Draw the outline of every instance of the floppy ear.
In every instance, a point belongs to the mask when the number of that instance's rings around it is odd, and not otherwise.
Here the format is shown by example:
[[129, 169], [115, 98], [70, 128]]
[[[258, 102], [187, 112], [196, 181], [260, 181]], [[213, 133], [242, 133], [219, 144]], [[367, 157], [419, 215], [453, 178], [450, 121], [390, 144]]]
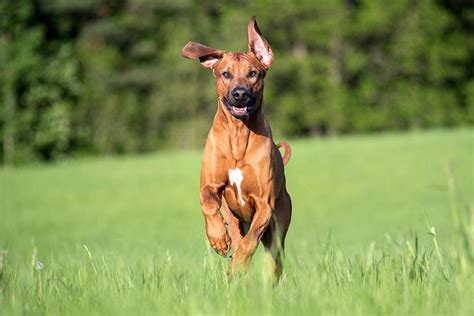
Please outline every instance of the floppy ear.
[[192, 42], [188, 42], [181, 52], [181, 55], [186, 58], [193, 59], [198, 59], [203, 66], [207, 68], [212, 68], [222, 59], [224, 52], [218, 49], [209, 47], [201, 44]]
[[272, 50], [267, 41], [262, 35], [257, 25], [255, 16], [253, 16], [250, 21], [248, 25], [248, 44], [249, 52], [253, 52], [267, 70], [273, 62], [273, 54]]

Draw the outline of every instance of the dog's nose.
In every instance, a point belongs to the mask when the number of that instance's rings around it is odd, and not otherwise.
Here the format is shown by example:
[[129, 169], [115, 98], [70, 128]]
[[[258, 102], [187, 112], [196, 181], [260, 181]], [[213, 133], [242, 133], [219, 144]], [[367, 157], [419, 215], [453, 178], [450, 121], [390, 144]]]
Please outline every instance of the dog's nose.
[[232, 89], [231, 94], [232, 96], [235, 101], [245, 101], [250, 97], [250, 93], [247, 89], [239, 87]]

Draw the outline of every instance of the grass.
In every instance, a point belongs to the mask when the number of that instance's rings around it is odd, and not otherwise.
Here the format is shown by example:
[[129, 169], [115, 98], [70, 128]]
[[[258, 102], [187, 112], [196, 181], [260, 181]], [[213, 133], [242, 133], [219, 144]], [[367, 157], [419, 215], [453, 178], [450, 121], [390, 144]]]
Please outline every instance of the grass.
[[53, 165], [30, 166], [0, 171], [0, 314], [232, 314], [275, 314], [280, 315], [319, 314], [443, 314], [472, 315], [474, 311], [474, 184], [473, 129], [451, 130], [292, 141], [293, 156], [287, 168], [288, 187], [294, 202], [294, 214], [287, 241], [284, 278], [274, 287], [268, 277], [264, 253], [260, 247], [254, 258], [249, 275], [229, 282], [225, 276], [226, 259], [218, 257], [207, 246], [198, 202], [200, 162], [200, 152], [169, 152], [137, 157], [99, 158], [66, 161]]

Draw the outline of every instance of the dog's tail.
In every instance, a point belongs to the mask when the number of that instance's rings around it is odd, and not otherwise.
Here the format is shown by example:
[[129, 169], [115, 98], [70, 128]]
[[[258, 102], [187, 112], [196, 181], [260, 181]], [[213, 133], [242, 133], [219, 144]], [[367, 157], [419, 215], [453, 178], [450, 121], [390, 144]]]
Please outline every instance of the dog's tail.
[[276, 145], [278, 149], [279, 148], [284, 147], [284, 153], [282, 156], [284, 164], [285, 165], [287, 164], [291, 157], [291, 149], [290, 145], [286, 142], [284, 141], [282, 141]]

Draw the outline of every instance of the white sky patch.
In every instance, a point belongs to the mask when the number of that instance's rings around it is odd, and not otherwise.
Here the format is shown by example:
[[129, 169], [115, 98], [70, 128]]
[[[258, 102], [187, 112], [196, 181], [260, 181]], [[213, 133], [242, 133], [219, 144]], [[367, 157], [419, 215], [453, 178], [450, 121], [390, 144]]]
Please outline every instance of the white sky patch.
[[240, 204], [244, 206], [245, 202], [242, 197], [241, 190], [241, 184], [244, 178], [242, 171], [238, 168], [234, 168], [236, 169], [229, 169], [228, 171], [229, 181], [231, 185], [236, 185], [237, 189], [238, 196]]

